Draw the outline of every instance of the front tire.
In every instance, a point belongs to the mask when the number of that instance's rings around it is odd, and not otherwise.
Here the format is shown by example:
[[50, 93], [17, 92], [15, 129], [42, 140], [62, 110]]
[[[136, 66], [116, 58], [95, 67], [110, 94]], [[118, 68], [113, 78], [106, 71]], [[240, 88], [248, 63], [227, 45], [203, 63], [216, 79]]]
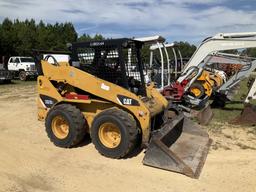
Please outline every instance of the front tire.
[[114, 158], [121, 158], [127, 155], [132, 152], [136, 145], [138, 140], [139, 133], [136, 122], [132, 115], [122, 110], [118, 109], [109, 109], [102, 112], [96, 116], [93, 122], [91, 130], [91, 135], [92, 141], [98, 151], [103, 155], [107, 157]]
[[27, 76], [25, 71], [20, 71], [19, 74], [19, 79], [22, 81], [26, 81], [27, 80]]
[[83, 115], [79, 109], [69, 104], [61, 104], [56, 106], [55, 106], [48, 112], [45, 123], [46, 129], [47, 134], [51, 141], [52, 142], [57, 146], [65, 148], [69, 148], [74, 146], [80, 143], [84, 137], [86, 132], [86, 122]]

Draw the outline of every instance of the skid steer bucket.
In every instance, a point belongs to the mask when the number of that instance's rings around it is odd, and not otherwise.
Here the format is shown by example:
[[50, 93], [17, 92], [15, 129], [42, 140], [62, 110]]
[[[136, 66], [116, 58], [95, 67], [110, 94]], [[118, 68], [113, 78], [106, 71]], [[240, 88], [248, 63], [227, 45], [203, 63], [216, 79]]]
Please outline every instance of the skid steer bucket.
[[234, 124], [246, 125], [255, 126], [256, 124], [256, 106], [255, 106], [251, 104], [245, 104], [244, 108], [239, 116], [238, 116], [234, 119], [229, 122], [229, 123]]
[[193, 178], [198, 178], [205, 161], [206, 157], [208, 153], [211, 142], [211, 140], [206, 132], [197, 127], [196, 124], [187, 118], [182, 114], [181, 114], [171, 121], [165, 123], [165, 125], [160, 129], [154, 132], [143, 160], [143, 164], [150, 166], [167, 170], [181, 173]]

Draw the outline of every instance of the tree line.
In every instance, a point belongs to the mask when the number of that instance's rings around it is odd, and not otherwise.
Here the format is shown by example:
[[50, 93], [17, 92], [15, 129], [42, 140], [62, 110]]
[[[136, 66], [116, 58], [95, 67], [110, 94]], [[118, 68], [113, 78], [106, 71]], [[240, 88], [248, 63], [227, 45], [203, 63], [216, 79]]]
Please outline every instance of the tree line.
[[79, 37], [72, 23], [68, 22], [64, 23], [57, 23], [53, 24], [45, 23], [41, 20], [38, 24], [32, 19], [30, 20], [20, 21], [17, 19], [13, 21], [7, 18], [0, 24], [0, 56], [23, 55], [29, 55], [32, 49], [44, 50], [59, 51], [67, 50], [67, 43], [92, 39], [103, 39], [103, 36], [99, 34], [92, 36], [85, 34]]
[[[87, 34], [85, 34], [78, 36], [74, 26], [71, 22], [50, 24], [42, 21], [36, 23], [34, 19], [27, 20], [23, 21], [17, 19], [13, 20], [6, 18], [0, 24], [0, 56], [5, 56], [7, 57], [16, 55], [25, 56], [30, 55], [32, 49], [44, 50], [55, 51], [63, 51], [67, 50], [67, 43], [90, 40], [101, 40], [105, 38], [100, 34], [96, 34], [95, 36], [91, 36]], [[183, 57], [190, 57], [196, 49], [194, 45], [181, 41], [176, 43], [181, 51]], [[149, 51], [147, 46], [142, 51], [142, 55], [145, 61], [149, 58]]]
[[[91, 40], [101, 40], [105, 38], [100, 34], [93, 36], [86, 34], [79, 36], [75, 30], [74, 26], [71, 22], [50, 24], [42, 21], [36, 23], [34, 19], [27, 20], [23, 21], [17, 19], [13, 20], [6, 18], [0, 24], [0, 56], [25, 55], [29, 55], [32, 49], [46, 50], [55, 51], [62, 51], [67, 50], [66, 44], [71, 42]], [[175, 42], [178, 46], [182, 53], [183, 57], [190, 57], [196, 49], [196, 46], [192, 45], [187, 42], [179, 41], [181, 42]], [[256, 49], [254, 48], [252, 49], [247, 49], [243, 50], [243, 54], [254, 57], [256, 57]], [[149, 52], [146, 46], [142, 52], [143, 57], [149, 57]]]

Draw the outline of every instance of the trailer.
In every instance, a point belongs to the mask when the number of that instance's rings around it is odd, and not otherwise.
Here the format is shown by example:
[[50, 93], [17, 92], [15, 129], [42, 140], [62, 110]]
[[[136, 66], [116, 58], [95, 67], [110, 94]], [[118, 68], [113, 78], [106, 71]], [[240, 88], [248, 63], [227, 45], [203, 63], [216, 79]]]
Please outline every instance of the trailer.
[[5, 64], [4, 60], [5, 62], [5, 57], [3, 56], [1, 57], [0, 58], [0, 83], [10, 83], [13, 77], [12, 78], [12, 73], [6, 68]]

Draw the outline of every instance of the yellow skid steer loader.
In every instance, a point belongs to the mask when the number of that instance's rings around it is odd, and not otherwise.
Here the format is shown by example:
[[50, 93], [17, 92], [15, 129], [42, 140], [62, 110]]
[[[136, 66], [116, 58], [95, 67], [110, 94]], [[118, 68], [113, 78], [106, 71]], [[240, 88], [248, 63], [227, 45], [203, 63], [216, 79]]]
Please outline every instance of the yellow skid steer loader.
[[[57, 146], [67, 148], [73, 147], [82, 141], [86, 133], [89, 133], [95, 147], [102, 155], [112, 158], [120, 158], [128, 156], [135, 148], [140, 146], [146, 148], [145, 156], [143, 162], [146, 165], [177, 172], [184, 174], [193, 178], [198, 178], [206, 158], [211, 141], [207, 133], [199, 128], [196, 124], [186, 118], [177, 109], [172, 109], [172, 105], [158, 92], [153, 83], [146, 85], [143, 71], [144, 69], [141, 59], [141, 53], [142, 43], [135, 40], [123, 38], [99, 41], [93, 41], [73, 43], [71, 49], [71, 62], [58, 62], [50, 55], [39, 61], [37, 56], [37, 69], [39, 74], [38, 81], [38, 119], [45, 122], [46, 131], [51, 141]], [[54, 64], [49, 63], [46, 59], [50, 58], [54, 60]], [[177, 116], [172, 116], [174, 110]]]

